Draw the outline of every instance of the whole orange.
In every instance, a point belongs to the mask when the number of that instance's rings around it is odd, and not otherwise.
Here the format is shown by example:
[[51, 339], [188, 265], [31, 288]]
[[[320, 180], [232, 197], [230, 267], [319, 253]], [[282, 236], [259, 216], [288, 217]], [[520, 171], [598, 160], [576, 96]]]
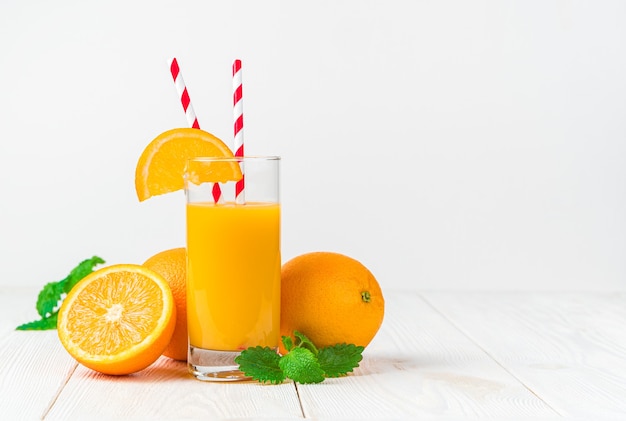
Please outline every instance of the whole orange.
[[[381, 326], [384, 314], [384, 299], [380, 286], [371, 272], [361, 262], [342, 254], [330, 252], [312, 252], [295, 257], [282, 266], [281, 275], [281, 307], [280, 336], [293, 336], [294, 330], [304, 333], [318, 348], [346, 342], [365, 347], [370, 343]], [[287, 352], [280, 343], [281, 354]]]
[[187, 361], [188, 342], [187, 331], [186, 302], [186, 248], [175, 248], [160, 252], [151, 257], [142, 264], [144, 266], [161, 275], [169, 284], [175, 303], [177, 315], [175, 329], [168, 346], [162, 354], [174, 360]]

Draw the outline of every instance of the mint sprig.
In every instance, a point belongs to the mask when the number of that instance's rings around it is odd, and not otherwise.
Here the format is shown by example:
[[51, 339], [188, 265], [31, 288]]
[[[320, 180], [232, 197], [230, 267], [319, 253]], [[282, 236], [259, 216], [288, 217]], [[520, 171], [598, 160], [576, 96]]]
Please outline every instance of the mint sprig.
[[280, 358], [279, 365], [285, 376], [299, 383], [305, 384], [322, 382], [325, 378], [325, 374], [315, 356], [309, 349], [298, 347], [293, 349], [285, 355]]
[[362, 359], [362, 353], [365, 347], [342, 343], [333, 346], [322, 348], [318, 353], [317, 358], [323, 371], [327, 377], [338, 377], [343, 376], [350, 372], [359, 365], [359, 363]]
[[274, 349], [267, 347], [252, 347], [242, 351], [240, 355], [235, 358], [235, 362], [239, 365], [239, 369], [246, 375], [262, 383], [280, 384], [288, 377], [299, 384], [321, 383], [326, 377], [338, 377], [346, 375], [359, 365], [364, 347], [343, 343], [318, 349], [309, 338], [299, 331], [294, 332], [295, 342], [291, 337], [283, 336], [282, 341], [287, 353], [281, 357]]
[[249, 348], [243, 351], [235, 360], [239, 365], [240, 370], [247, 375], [251, 376], [256, 380], [262, 383], [268, 382], [274, 384], [279, 384], [285, 380], [285, 375], [279, 365], [281, 356], [270, 348], [257, 346]]
[[95, 256], [80, 263], [63, 280], [46, 284], [39, 293], [36, 305], [36, 309], [41, 319], [19, 325], [15, 330], [43, 330], [56, 329], [58, 312], [64, 296], [83, 278], [94, 270], [94, 267], [105, 262], [102, 258]]

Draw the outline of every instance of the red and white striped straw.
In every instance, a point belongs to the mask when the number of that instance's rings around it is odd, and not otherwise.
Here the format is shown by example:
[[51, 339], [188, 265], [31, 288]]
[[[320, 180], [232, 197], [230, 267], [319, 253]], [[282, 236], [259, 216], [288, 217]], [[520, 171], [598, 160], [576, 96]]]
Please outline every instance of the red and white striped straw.
[[[170, 67], [170, 71], [178, 94], [189, 125], [193, 128], [200, 129], [199, 123], [194, 110], [181, 72], [176, 58], [172, 58], [169, 63]], [[222, 195], [220, 186], [218, 183], [214, 183], [212, 190], [213, 199], [215, 203], [219, 203]]]
[[[242, 69], [241, 60], [236, 59], [233, 63], [232, 68], [233, 77], [232, 81], [233, 85], [233, 107], [234, 129], [234, 148], [236, 157], [244, 157], [244, 128], [243, 109], [242, 86]], [[243, 162], [241, 162], [242, 178], [236, 182], [235, 189], [235, 200], [236, 204], [245, 204], [245, 175]]]
[[189, 126], [193, 128], [200, 128], [197, 118], [192, 105], [190, 99], [185, 83], [176, 58], [170, 60], [170, 69], [175, 85], [177, 92], [179, 95]]

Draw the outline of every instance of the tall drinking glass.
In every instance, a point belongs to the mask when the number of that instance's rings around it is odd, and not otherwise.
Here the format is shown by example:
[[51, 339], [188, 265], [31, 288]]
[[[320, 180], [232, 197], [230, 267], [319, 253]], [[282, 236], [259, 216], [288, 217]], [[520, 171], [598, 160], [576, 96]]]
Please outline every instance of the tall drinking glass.
[[[233, 359], [244, 349], [254, 346], [278, 347], [279, 336], [281, 255], [280, 249], [279, 157], [196, 158], [189, 161], [185, 173], [187, 236], [187, 316], [189, 340], [188, 369], [198, 380], [229, 381], [246, 379]], [[233, 173], [233, 168], [242, 170], [245, 175], [244, 198], [235, 199], [235, 181], [221, 182], [221, 197], [215, 196], [214, 181], [224, 181], [225, 174]]]

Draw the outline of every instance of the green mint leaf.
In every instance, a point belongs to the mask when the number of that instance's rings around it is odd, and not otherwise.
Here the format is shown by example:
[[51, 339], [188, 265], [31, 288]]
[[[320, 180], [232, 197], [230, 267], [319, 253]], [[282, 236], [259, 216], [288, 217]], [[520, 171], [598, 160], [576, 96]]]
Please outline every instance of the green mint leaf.
[[268, 347], [257, 346], [249, 348], [243, 351], [235, 358], [235, 362], [239, 365], [239, 369], [246, 375], [252, 377], [253, 379], [263, 383], [268, 382], [274, 384], [281, 384], [285, 379], [285, 375], [279, 366], [280, 356], [276, 351]]
[[337, 377], [345, 375], [350, 372], [355, 368], [359, 366], [359, 363], [362, 359], [362, 354], [364, 347], [351, 344], [344, 344], [338, 344], [320, 349], [317, 357], [321, 368], [328, 377]]
[[16, 330], [45, 330], [56, 329], [57, 323], [58, 312], [56, 312], [47, 317], [42, 319], [27, 323], [21, 325], [16, 328]]
[[64, 292], [67, 293], [82, 279], [86, 276], [94, 271], [94, 267], [105, 262], [103, 259], [97, 256], [94, 256], [91, 258], [83, 261], [71, 271], [67, 278], [64, 281]]
[[287, 354], [281, 357], [279, 361], [279, 366], [284, 374], [285, 375], [295, 381], [303, 384], [312, 383], [317, 383], [321, 382], [325, 379], [324, 372], [320, 367], [316, 357], [308, 348], [296, 347]]
[[315, 355], [317, 355], [318, 351], [318, 349], [308, 337], [302, 333], [298, 331], [294, 331], [294, 335], [296, 338], [296, 342], [298, 347], [306, 348], [310, 351]]
[[291, 336], [282, 336], [282, 342], [288, 353], [282, 357], [269, 347], [253, 347], [243, 351], [235, 360], [243, 374], [263, 383], [268, 382], [275, 384], [283, 382], [287, 377], [298, 383], [306, 384], [323, 382], [326, 377], [337, 377], [344, 376], [353, 371], [362, 359], [364, 347], [343, 343], [318, 349], [308, 337], [301, 332], [293, 331], [294, 340]]
[[58, 305], [64, 291], [63, 280], [58, 282], [51, 282], [45, 285], [39, 293], [36, 305], [37, 313], [43, 318], [48, 317], [55, 309]]
[[21, 325], [16, 329], [23, 330], [33, 330], [52, 329], [56, 328], [56, 319], [52, 320], [48, 320], [57, 313], [63, 298], [63, 294], [67, 294], [80, 280], [93, 271], [95, 266], [99, 264], [105, 263], [103, 259], [97, 256], [93, 256], [92, 258], [84, 260], [75, 267], [65, 279], [57, 282], [51, 282], [45, 285], [39, 293], [36, 304], [36, 309], [41, 318], [41, 320]]
[[288, 352], [292, 350], [294, 346], [292, 338], [289, 336], [282, 336], [282, 341], [283, 345]]

